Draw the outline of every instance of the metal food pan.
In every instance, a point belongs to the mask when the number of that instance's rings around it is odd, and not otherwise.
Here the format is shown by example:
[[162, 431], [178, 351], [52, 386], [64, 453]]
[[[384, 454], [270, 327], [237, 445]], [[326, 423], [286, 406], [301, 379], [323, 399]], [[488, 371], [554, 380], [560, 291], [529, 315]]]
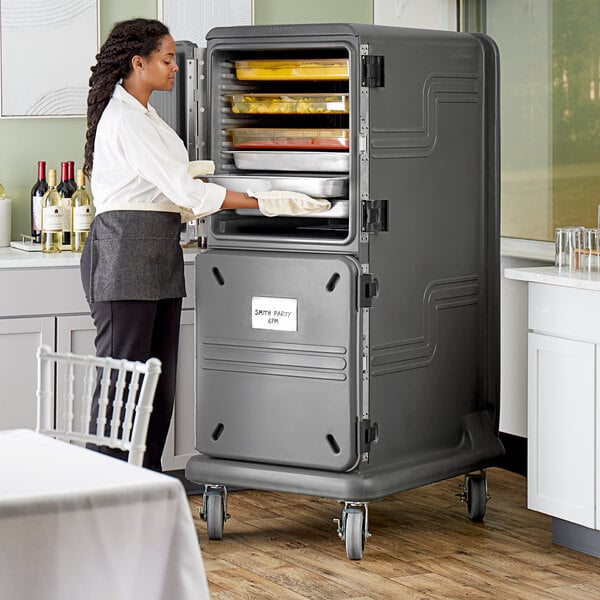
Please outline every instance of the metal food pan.
[[349, 80], [349, 59], [314, 59], [275, 59], [241, 60], [235, 61], [236, 75], [239, 80], [266, 80], [270, 81], [291, 80]]
[[323, 93], [294, 94], [280, 93], [245, 93], [233, 94], [227, 98], [231, 102], [232, 112], [238, 114], [349, 114], [349, 93]]
[[318, 172], [349, 172], [349, 153], [345, 152], [279, 151], [233, 151], [234, 164], [238, 169], [266, 171], [292, 171], [297, 172], [301, 171]]
[[229, 190], [246, 193], [249, 189], [255, 192], [275, 190], [301, 192], [312, 197], [325, 198], [339, 198], [348, 196], [348, 177], [317, 177], [261, 175], [253, 176], [221, 175], [213, 175], [205, 177], [209, 181], [222, 186]]
[[[332, 218], [343, 219], [348, 218], [349, 212], [349, 200], [335, 200], [331, 202], [331, 208], [327, 211], [316, 213], [301, 215], [293, 218]], [[235, 213], [239, 215], [250, 216], [261, 216], [265, 218], [272, 218], [270, 217], [266, 217], [257, 209], [235, 209]]]

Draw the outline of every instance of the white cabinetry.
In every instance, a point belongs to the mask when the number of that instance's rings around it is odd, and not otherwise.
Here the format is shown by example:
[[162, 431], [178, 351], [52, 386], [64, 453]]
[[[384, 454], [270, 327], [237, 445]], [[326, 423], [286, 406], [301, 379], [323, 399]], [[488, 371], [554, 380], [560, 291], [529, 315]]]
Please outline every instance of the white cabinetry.
[[600, 557], [600, 275], [581, 272], [563, 272], [551, 267], [527, 267], [523, 268], [507, 268], [504, 272], [505, 278], [528, 282], [528, 389], [527, 400], [528, 474], [528, 508], [552, 515], [552, 542]]
[[528, 409], [528, 507], [555, 517], [593, 529], [599, 529], [600, 517], [596, 508], [600, 487], [597, 477], [599, 466], [600, 430], [597, 416], [600, 412], [600, 404], [597, 391], [600, 385], [599, 355], [600, 333], [600, 295], [597, 291], [536, 283], [529, 283]]
[[173, 417], [167, 439], [162, 459], [163, 470], [169, 470], [184, 469], [189, 458], [197, 453], [195, 449], [194, 407], [195, 401], [195, 393], [194, 316], [195, 312], [191, 310], [183, 310], [181, 315], [176, 393]]
[[[79, 256], [63, 253], [63, 257], [31, 256], [12, 249], [3, 249], [0, 253], [0, 287], [3, 291], [0, 297], [0, 429], [36, 428], [36, 393], [37, 379], [36, 348], [43, 343], [58, 351], [82, 354], [94, 354], [95, 329], [81, 287], [78, 262]], [[184, 299], [181, 323], [176, 394], [174, 414], [163, 458], [164, 470], [183, 469], [189, 457], [196, 453], [194, 446], [194, 401], [195, 395], [194, 372], [194, 254], [187, 251], [186, 256], [185, 273], [188, 296]]]
[[54, 346], [54, 317], [31, 317], [29, 318], [0, 318], [0, 429], [27, 428], [36, 427], [36, 400], [35, 396], [37, 384], [36, 371], [37, 373], [36, 348], [43, 343]]
[[88, 313], [84, 315], [62, 315], [57, 317], [56, 322], [56, 350], [59, 352], [70, 352], [84, 355], [91, 354], [95, 354], [95, 329], [92, 318]]
[[597, 346], [592, 343], [530, 333], [529, 340], [528, 448], [528, 507], [532, 509], [595, 529], [595, 409], [596, 403], [595, 390]]

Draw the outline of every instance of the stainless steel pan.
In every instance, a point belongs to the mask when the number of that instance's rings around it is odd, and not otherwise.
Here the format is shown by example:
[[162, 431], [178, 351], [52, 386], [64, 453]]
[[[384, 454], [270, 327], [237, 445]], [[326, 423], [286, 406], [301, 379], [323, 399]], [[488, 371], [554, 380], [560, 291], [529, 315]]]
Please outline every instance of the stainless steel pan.
[[291, 152], [281, 151], [233, 151], [234, 164], [238, 169], [245, 170], [273, 171], [318, 172], [349, 173], [349, 153], [343, 152], [329, 152], [295, 151]]
[[275, 190], [301, 192], [315, 198], [348, 198], [348, 177], [325, 177], [257, 175], [253, 176], [225, 175], [215, 175], [205, 176], [206, 180], [220, 185], [232, 191], [243, 192], [250, 190], [255, 192]]

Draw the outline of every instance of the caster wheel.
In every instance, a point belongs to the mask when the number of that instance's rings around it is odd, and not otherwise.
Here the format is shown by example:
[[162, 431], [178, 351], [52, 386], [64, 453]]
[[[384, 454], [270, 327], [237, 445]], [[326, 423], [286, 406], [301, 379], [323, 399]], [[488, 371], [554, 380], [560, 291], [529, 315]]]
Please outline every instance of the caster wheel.
[[353, 560], [361, 560], [363, 556], [365, 543], [364, 524], [364, 515], [363, 510], [349, 510], [346, 515], [345, 536], [346, 550], [348, 559]]
[[221, 540], [223, 536], [224, 520], [224, 505], [223, 496], [220, 494], [208, 494], [206, 500], [206, 517], [208, 537], [212, 540]]
[[471, 475], [466, 478], [467, 512], [470, 520], [474, 522], [479, 522], [483, 521], [486, 509], [487, 497], [487, 488], [485, 475]]

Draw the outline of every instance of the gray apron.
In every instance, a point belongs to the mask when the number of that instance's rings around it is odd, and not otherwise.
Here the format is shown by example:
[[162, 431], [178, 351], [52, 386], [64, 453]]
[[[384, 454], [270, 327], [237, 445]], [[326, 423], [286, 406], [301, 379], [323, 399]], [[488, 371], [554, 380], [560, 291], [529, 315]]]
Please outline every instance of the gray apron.
[[94, 218], [81, 258], [81, 273], [83, 286], [88, 302], [97, 302], [127, 300], [153, 301], [185, 297], [185, 288], [183, 254], [180, 244], [180, 214], [168, 212], [115, 210], [102, 213]]

